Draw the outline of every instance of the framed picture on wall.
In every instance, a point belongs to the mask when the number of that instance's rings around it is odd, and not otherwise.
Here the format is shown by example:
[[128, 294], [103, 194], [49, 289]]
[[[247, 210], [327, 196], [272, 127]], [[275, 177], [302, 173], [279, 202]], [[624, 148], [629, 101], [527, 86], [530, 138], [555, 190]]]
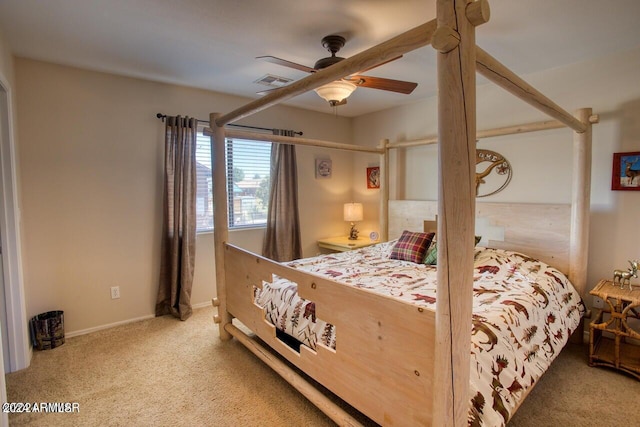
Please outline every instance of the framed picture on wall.
[[332, 163], [331, 159], [316, 159], [316, 164], [315, 175], [316, 179], [323, 178], [330, 178], [332, 173]]
[[367, 178], [367, 188], [370, 189], [375, 189], [380, 188], [380, 168], [378, 167], [368, 167], [366, 172]]
[[640, 191], [640, 152], [626, 152], [622, 153], [614, 153], [613, 156], [612, 179], [612, 183], [611, 190]]

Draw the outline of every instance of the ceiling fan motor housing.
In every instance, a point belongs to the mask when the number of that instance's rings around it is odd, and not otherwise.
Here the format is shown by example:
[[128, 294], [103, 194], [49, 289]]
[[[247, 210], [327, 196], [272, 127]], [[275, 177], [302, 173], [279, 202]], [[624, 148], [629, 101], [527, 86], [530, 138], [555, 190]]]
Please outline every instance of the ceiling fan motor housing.
[[323, 69], [343, 60], [345, 58], [334, 56], [330, 56], [332, 57], [328, 57], [320, 59], [314, 64], [314, 69], [319, 70]]
[[333, 55], [339, 51], [344, 46], [346, 42], [345, 38], [339, 35], [328, 35], [323, 38], [321, 42], [323, 47], [324, 47]]
[[336, 56], [336, 53], [344, 46], [346, 42], [345, 38], [339, 35], [330, 35], [324, 37], [321, 42], [323, 47], [324, 47], [331, 53], [330, 57], [323, 58], [317, 61], [314, 66], [314, 69], [319, 70], [325, 68], [343, 60], [344, 58]]

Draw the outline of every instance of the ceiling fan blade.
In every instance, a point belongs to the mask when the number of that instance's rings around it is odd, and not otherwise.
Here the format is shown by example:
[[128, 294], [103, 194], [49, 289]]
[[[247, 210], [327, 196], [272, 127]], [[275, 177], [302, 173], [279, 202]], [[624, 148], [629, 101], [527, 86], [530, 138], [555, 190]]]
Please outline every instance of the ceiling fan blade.
[[355, 83], [357, 86], [389, 91], [405, 94], [410, 94], [417, 87], [417, 83], [410, 82], [390, 79], [360, 75], [353, 75], [351, 76], [345, 77], [345, 80]]
[[315, 69], [299, 64], [279, 58], [272, 56], [260, 56], [255, 59], [259, 59], [279, 65], [295, 69], [306, 72], [312, 73], [316, 71]]

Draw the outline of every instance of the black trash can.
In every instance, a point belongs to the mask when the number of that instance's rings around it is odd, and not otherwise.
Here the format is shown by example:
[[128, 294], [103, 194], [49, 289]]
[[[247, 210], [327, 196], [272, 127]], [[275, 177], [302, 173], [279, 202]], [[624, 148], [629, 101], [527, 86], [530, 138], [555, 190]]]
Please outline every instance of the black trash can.
[[37, 315], [30, 320], [30, 328], [33, 347], [38, 350], [52, 349], [60, 346], [65, 343], [64, 324], [64, 315], [63, 311], [51, 311]]

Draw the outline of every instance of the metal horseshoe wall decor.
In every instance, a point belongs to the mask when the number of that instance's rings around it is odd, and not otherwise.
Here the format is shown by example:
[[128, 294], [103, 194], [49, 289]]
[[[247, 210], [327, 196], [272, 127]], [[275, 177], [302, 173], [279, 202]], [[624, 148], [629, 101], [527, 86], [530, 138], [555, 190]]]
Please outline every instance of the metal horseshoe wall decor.
[[497, 193], [504, 189], [510, 182], [512, 175], [512, 169], [508, 160], [498, 153], [490, 150], [482, 149], [476, 149], [476, 197], [486, 197]]

